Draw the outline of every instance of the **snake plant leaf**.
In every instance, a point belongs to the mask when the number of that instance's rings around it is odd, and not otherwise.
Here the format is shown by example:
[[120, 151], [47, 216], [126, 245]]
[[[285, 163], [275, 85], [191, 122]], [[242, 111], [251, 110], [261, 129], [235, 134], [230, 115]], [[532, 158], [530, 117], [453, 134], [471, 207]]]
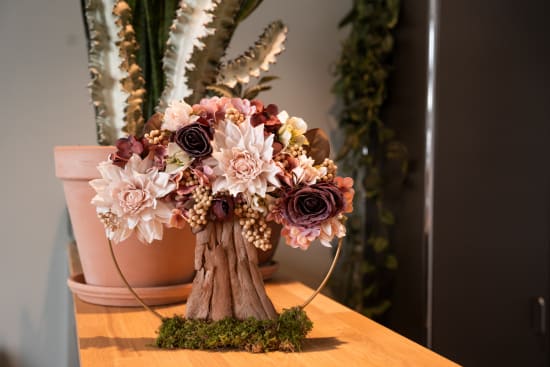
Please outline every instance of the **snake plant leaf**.
[[119, 28], [118, 37], [116, 44], [119, 48], [119, 55], [122, 61], [120, 67], [125, 73], [125, 77], [120, 80], [121, 87], [127, 95], [126, 104], [124, 111], [124, 118], [125, 124], [122, 129], [126, 133], [139, 136], [142, 132], [144, 123], [143, 112], [143, 103], [145, 92], [144, 86], [145, 82], [142, 75], [141, 69], [136, 61], [136, 52], [139, 47], [137, 43], [134, 29], [132, 25], [132, 11], [126, 1], [122, 0], [118, 0], [114, 7], [113, 12], [116, 17], [116, 24]]
[[243, 54], [235, 59], [228, 62], [221, 67], [218, 77], [217, 84], [224, 84], [233, 87], [238, 83], [246, 84], [250, 81], [250, 76], [259, 77], [261, 71], [268, 71], [270, 64], [276, 63], [276, 56], [284, 50], [284, 44], [288, 28], [280, 21], [274, 21], [266, 28], [256, 43]]
[[97, 140], [100, 145], [112, 145], [122, 134], [125, 113], [124, 108], [128, 95], [121, 87], [119, 81], [126, 77], [127, 73], [120, 68], [122, 61], [115, 43], [118, 38], [118, 27], [115, 22], [117, 17], [113, 14], [114, 0], [88, 0], [85, 4], [85, 15], [90, 37], [90, 46], [88, 55], [88, 63], [91, 79], [89, 86], [92, 102], [95, 112], [97, 131]]
[[218, 2], [218, 6], [214, 9], [212, 22], [207, 26], [215, 30], [215, 32], [202, 39], [202, 43], [195, 47], [186, 73], [188, 88], [193, 92], [185, 100], [190, 104], [196, 103], [206, 95], [208, 85], [223, 84], [221, 83], [215, 83], [219, 72], [220, 61], [224, 55], [237, 25], [236, 16], [241, 7], [242, 0], [224, 0]]
[[328, 136], [323, 130], [318, 128], [314, 128], [309, 130], [304, 134], [309, 143], [306, 147], [306, 150], [309, 156], [311, 156], [314, 160], [315, 165], [321, 164], [325, 159], [329, 157], [330, 153], [330, 144]]
[[207, 26], [212, 22], [214, 16], [212, 12], [217, 6], [220, 0], [182, 0], [170, 29], [165, 53], [163, 59], [163, 68], [166, 79], [165, 87], [161, 96], [157, 110], [163, 112], [170, 102], [174, 100], [182, 100], [193, 93], [193, 89], [189, 87], [186, 73], [187, 69], [191, 68], [191, 59], [194, 49], [200, 49], [204, 48], [204, 43], [200, 40], [215, 32], [215, 28]]

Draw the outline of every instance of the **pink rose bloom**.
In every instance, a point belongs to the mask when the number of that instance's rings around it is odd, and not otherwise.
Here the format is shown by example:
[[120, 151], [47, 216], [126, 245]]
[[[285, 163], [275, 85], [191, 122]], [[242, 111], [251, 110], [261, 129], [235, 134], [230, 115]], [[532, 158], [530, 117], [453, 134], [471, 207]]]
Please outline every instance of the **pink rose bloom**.
[[162, 129], [171, 131], [175, 131], [193, 121], [190, 116], [193, 111], [192, 107], [186, 103], [182, 101], [172, 101], [169, 105], [165, 112], [164, 116], [164, 120], [161, 126]]
[[256, 107], [251, 104], [249, 100], [237, 98], [219, 97], [213, 97], [209, 98], [203, 98], [199, 104], [193, 105], [193, 113], [199, 115], [205, 113], [215, 117], [217, 122], [224, 120], [227, 112], [234, 110], [243, 115], [247, 119], [256, 112]]
[[201, 112], [205, 112], [214, 116], [219, 109], [219, 105], [218, 103], [220, 100], [220, 98], [216, 96], [213, 97], [209, 98], [204, 98], [197, 104], [193, 105], [193, 113], [196, 114], [200, 114]]
[[310, 227], [308, 228], [292, 226], [284, 226], [280, 234], [284, 237], [287, 244], [288, 245], [294, 248], [299, 248], [303, 250], [307, 250], [310, 245], [312, 241], [319, 237], [321, 231], [319, 227]]
[[235, 98], [231, 98], [230, 100], [230, 104], [225, 104], [225, 108], [224, 113], [227, 109], [229, 105], [241, 113], [246, 117], [250, 117], [252, 115], [256, 112], [256, 107], [252, 105], [251, 104], [249, 100], [245, 99]]

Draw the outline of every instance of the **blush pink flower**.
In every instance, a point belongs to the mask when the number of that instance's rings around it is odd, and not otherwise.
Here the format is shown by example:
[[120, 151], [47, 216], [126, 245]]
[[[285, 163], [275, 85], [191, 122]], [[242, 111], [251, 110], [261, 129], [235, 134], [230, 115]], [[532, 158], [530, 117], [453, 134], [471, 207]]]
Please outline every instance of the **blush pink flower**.
[[191, 106], [186, 103], [182, 101], [172, 101], [166, 109], [164, 115], [164, 120], [161, 126], [162, 129], [171, 131], [175, 131], [184, 126], [192, 122], [191, 114], [193, 110]]
[[287, 244], [288, 245], [294, 248], [299, 248], [303, 250], [307, 250], [312, 242], [319, 236], [321, 231], [319, 227], [310, 227], [310, 228], [291, 226], [284, 226], [280, 233], [284, 237]]
[[334, 237], [340, 238], [345, 237], [346, 233], [346, 229], [341, 220], [336, 217], [333, 217], [320, 225], [320, 230], [319, 239], [321, 244], [326, 247], [331, 247], [331, 242]]
[[227, 191], [234, 196], [242, 193], [249, 197], [256, 195], [264, 198], [267, 193], [280, 185], [275, 176], [280, 172], [280, 167], [272, 160], [272, 150], [273, 136], [264, 139], [263, 124], [253, 128], [248, 120], [238, 125], [231, 122], [221, 122], [214, 136], [213, 153], [213, 171], [216, 178], [212, 187], [213, 193]]
[[326, 167], [314, 167], [314, 161], [312, 158], [305, 155], [299, 155], [296, 160], [297, 165], [291, 170], [291, 174], [294, 185], [304, 184], [309, 185], [315, 184], [320, 177], [325, 175], [327, 170]]
[[214, 116], [217, 122], [223, 121], [228, 117], [228, 113], [234, 116], [235, 113], [242, 115], [242, 119], [249, 119], [256, 111], [256, 107], [251, 104], [249, 100], [237, 98], [219, 97], [203, 98], [199, 103], [200, 104], [193, 105], [193, 114], [200, 115], [205, 113], [211, 116]]
[[171, 216], [171, 207], [159, 199], [167, 195], [175, 189], [175, 183], [171, 182], [169, 173], [160, 172], [153, 165], [152, 159], [148, 158], [142, 160], [138, 155], [134, 154], [129, 160], [125, 167], [121, 168], [108, 161], [100, 163], [98, 169], [103, 178], [90, 181], [90, 185], [94, 188], [97, 194], [92, 200], [98, 214], [111, 213], [117, 217], [117, 226], [113, 228], [106, 228], [106, 233], [109, 239], [116, 243], [123, 241], [135, 230], [138, 238], [143, 242], [150, 243], [154, 240], [162, 240], [163, 230], [163, 224], [168, 224]]

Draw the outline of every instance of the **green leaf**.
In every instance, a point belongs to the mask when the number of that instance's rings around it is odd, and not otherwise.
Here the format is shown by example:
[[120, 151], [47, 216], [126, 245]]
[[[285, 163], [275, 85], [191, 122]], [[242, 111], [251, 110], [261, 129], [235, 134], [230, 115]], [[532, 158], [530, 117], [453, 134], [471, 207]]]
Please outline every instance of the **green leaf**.
[[254, 86], [249, 88], [244, 91], [243, 96], [244, 99], [248, 99], [250, 100], [255, 98], [260, 92], [270, 90], [272, 87], [268, 85], [264, 84], [258, 84]]
[[369, 241], [372, 245], [374, 250], [376, 253], [380, 253], [384, 251], [388, 248], [389, 242], [387, 238], [383, 237], [375, 237], [374, 239], [370, 239]]
[[392, 225], [395, 223], [395, 219], [393, 213], [387, 209], [382, 209], [380, 212], [380, 219], [382, 222], [383, 223], [388, 225]]
[[390, 270], [396, 270], [398, 266], [398, 262], [396, 256], [391, 254], [387, 256], [385, 262], [385, 267]]
[[377, 285], [375, 284], [371, 284], [371, 285], [364, 289], [363, 290], [362, 295], [363, 293], [363, 297], [370, 297], [374, 292], [377, 288]]
[[243, 0], [238, 13], [237, 12], [236, 21], [237, 24], [241, 22], [251, 15], [252, 12], [261, 4], [263, 0]]
[[390, 300], [383, 300], [381, 303], [375, 306], [367, 307], [363, 308], [363, 311], [366, 316], [370, 318], [375, 318], [373, 317], [379, 316], [385, 313], [390, 308], [392, 304]]
[[212, 91], [217, 94], [223, 97], [230, 97], [228, 98], [238, 97], [238, 96], [235, 92], [235, 90], [225, 85], [211, 85], [206, 87], [207, 91]]
[[270, 75], [272, 76], [265, 76], [260, 78], [258, 82], [258, 84], [263, 84], [268, 83], [275, 80], [280, 79], [278, 76]]

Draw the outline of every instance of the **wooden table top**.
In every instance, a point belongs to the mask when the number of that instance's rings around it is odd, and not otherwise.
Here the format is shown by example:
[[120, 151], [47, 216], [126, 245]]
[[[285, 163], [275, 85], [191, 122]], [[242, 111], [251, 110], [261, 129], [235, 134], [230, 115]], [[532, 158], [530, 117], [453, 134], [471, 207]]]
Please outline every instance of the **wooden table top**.
[[[274, 366], [311, 367], [334, 366], [347, 367], [360, 366], [364, 367], [417, 366], [456, 366], [458, 365], [400, 335], [355, 312], [323, 295], [319, 295], [306, 309], [308, 315], [314, 324], [301, 353], [272, 352], [261, 354], [255, 354], [238, 351], [217, 351], [161, 350], [153, 346], [159, 322], [157, 318], [141, 308], [108, 307], [88, 304], [73, 296], [81, 367], [122, 367], [159, 366], [163, 367], [200, 366]], [[278, 311], [301, 304], [313, 291], [299, 282], [274, 280], [266, 284], [267, 292]], [[184, 314], [185, 304], [155, 307], [162, 315]]]

